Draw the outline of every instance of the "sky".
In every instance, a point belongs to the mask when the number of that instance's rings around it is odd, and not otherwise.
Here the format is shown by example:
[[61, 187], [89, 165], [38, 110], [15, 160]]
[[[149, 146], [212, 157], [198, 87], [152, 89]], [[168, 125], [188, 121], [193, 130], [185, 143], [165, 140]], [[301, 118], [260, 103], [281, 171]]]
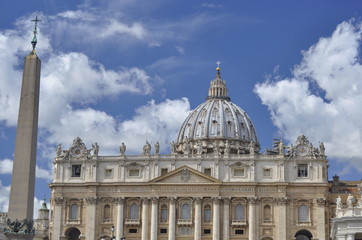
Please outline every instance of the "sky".
[[336, 174], [345, 180], [360, 180], [362, 176], [362, 107], [362, 70], [360, 49], [362, 37], [362, 2], [357, 0], [344, 1], [328, 0], [312, 1], [260, 0], [248, 1], [216, 0], [172, 1], [164, 0], [144, 1], [136, 0], [80, 1], [31, 0], [3, 0], [0, 16], [0, 211], [7, 211], [10, 186], [23, 62], [24, 57], [30, 53], [34, 23], [29, 21], [37, 16], [42, 20], [38, 25], [38, 43], [36, 51], [42, 61], [35, 203], [35, 215], [44, 196], [49, 202], [50, 192], [48, 185], [52, 180], [53, 170], [52, 163], [57, 145], [62, 144], [63, 149], [69, 149], [75, 136], [81, 137], [89, 149], [96, 141], [100, 147], [99, 155], [116, 155], [121, 141], [127, 145], [127, 154], [140, 154], [146, 140], [153, 144], [159, 140], [161, 153], [170, 153], [169, 143], [174, 140], [183, 121], [190, 112], [205, 100], [210, 82], [215, 76], [216, 61], [221, 61], [221, 76], [226, 82], [231, 100], [247, 112], [255, 125], [262, 152], [271, 147], [274, 138], [282, 139], [286, 144], [292, 144], [300, 134], [304, 134], [316, 146], [323, 141], [329, 161], [329, 179]]

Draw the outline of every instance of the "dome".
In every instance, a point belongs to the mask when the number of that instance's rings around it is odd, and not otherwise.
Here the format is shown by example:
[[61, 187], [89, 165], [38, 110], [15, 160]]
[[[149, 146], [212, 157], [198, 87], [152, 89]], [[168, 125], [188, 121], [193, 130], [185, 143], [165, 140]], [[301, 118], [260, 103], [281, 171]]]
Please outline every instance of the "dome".
[[217, 152], [221, 154], [225, 154], [234, 153], [232, 154], [254, 153], [259, 150], [259, 144], [257, 138], [256, 131], [251, 120], [244, 110], [235, 104], [231, 102], [227, 94], [226, 82], [221, 78], [220, 69], [218, 66], [215, 79], [211, 81], [208, 96], [205, 102], [199, 105], [196, 109], [191, 112], [184, 122], [179, 132], [175, 151], [179, 153], [213, 153]]

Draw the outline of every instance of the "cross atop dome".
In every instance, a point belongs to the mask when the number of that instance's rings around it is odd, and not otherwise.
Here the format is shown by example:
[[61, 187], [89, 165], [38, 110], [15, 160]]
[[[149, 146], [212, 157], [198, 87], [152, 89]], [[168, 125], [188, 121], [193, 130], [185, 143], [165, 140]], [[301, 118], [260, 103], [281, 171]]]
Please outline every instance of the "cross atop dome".
[[221, 62], [217, 60], [216, 65], [217, 65], [216, 69], [217, 71], [215, 79], [211, 81], [210, 85], [209, 92], [207, 99], [218, 98], [229, 100], [228, 93], [225, 81], [221, 78], [221, 76], [220, 72], [221, 68], [220, 69]]

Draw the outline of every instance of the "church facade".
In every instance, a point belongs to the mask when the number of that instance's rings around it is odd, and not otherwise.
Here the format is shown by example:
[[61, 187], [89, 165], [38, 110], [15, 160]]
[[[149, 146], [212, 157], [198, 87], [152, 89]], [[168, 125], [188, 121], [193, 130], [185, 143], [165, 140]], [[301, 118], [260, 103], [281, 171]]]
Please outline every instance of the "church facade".
[[271, 150], [261, 154], [256, 131], [250, 118], [240, 107], [232, 103], [228, 95], [225, 81], [221, 78], [219, 66], [215, 78], [211, 81], [207, 100], [191, 112], [180, 129], [177, 139], [171, 143], [171, 154], [159, 154], [158, 142], [151, 151], [151, 145], [147, 141], [141, 155], [127, 155], [126, 148], [122, 142], [118, 156], [99, 156], [97, 143], [91, 148], [87, 148], [80, 137], [75, 138], [72, 145], [66, 150], [58, 148], [54, 164], [54, 179], [50, 186], [52, 193], [51, 200], [50, 239], [85, 239], [98, 240], [102, 239], [153, 240], [211, 239], [220, 240], [248, 239], [253, 240], [284, 240], [329, 239], [330, 200], [329, 199], [328, 164], [323, 143], [316, 147], [302, 134], [291, 146], [285, 146], [282, 141], [275, 141]]

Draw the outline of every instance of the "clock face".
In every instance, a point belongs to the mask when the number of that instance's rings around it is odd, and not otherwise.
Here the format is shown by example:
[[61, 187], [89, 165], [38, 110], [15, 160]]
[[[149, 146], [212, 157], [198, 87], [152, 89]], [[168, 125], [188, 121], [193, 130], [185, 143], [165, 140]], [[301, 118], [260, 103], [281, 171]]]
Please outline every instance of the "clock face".
[[302, 156], [306, 156], [307, 155], [309, 151], [309, 147], [306, 145], [299, 145], [296, 150], [298, 155]]
[[79, 157], [83, 154], [83, 150], [81, 148], [77, 147], [73, 149], [73, 154], [76, 155], [74, 156], [78, 158]]

